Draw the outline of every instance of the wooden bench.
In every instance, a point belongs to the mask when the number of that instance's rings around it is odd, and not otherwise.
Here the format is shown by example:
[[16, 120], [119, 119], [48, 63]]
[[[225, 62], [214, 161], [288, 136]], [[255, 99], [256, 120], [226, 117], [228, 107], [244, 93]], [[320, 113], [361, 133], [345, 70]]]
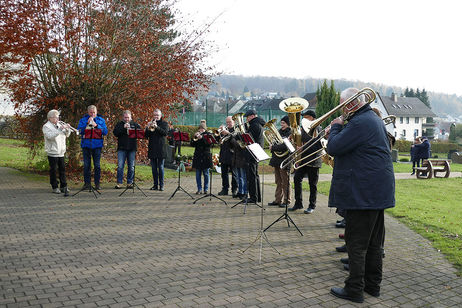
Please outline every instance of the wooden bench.
[[[450, 160], [446, 160], [442, 159], [439, 160], [435, 159], [430, 160], [424, 160], [421, 167], [414, 167], [416, 174], [417, 178], [422, 179], [429, 179], [435, 177], [448, 178], [450, 174]], [[438, 173], [443, 173], [444, 171], [444, 176], [437, 176]]]

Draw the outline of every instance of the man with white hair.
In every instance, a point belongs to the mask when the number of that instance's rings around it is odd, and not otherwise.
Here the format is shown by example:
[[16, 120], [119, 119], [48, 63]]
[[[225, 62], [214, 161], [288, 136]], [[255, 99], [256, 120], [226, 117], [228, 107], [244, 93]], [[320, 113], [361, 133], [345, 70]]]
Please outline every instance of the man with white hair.
[[168, 131], [168, 123], [162, 119], [162, 113], [160, 109], [155, 109], [153, 113], [153, 120], [150, 122], [148, 124], [145, 131], [145, 137], [149, 140], [148, 149], [148, 158], [150, 158], [152, 170], [153, 181], [153, 185], [149, 190], [155, 190], [164, 191], [164, 165], [165, 159], [167, 155], [165, 147], [165, 141]]
[[[238, 187], [237, 169], [232, 166], [233, 152], [231, 142], [232, 137], [221, 143], [220, 151], [219, 156], [219, 161], [221, 165], [222, 190], [217, 195], [228, 195], [228, 191], [230, 187], [229, 179], [229, 175], [231, 172], [231, 192], [233, 196], [236, 196]], [[234, 121], [231, 116], [227, 116], [225, 122], [226, 120], [226, 127], [223, 127], [220, 137], [223, 138], [233, 133], [234, 131]]]
[[[375, 297], [380, 296], [380, 286], [382, 279], [382, 245], [385, 233], [384, 220], [384, 209], [394, 207], [395, 203], [394, 193], [395, 189], [394, 173], [387, 133], [384, 123], [364, 100], [363, 94], [357, 99], [350, 102], [343, 108], [344, 115], [332, 121], [327, 148], [327, 153], [334, 157], [335, 161], [329, 197], [329, 207], [346, 210], [346, 222], [345, 239], [348, 255], [350, 272], [343, 288], [332, 288], [331, 292], [334, 296], [356, 302], [364, 302], [363, 291]], [[341, 92], [341, 103], [358, 93], [358, 89], [350, 88]], [[349, 120], [345, 125], [344, 120]]]
[[[67, 186], [65, 171], [65, 164], [64, 155], [66, 151], [66, 138], [70, 136], [71, 131], [68, 124], [66, 125], [59, 125], [59, 112], [53, 109], [48, 112], [47, 116], [48, 122], [43, 125], [42, 129], [44, 136], [45, 148], [48, 158], [50, 170], [49, 172], [50, 176], [50, 183], [52, 187], [52, 192], [58, 194], [63, 192], [65, 197], [69, 195], [69, 190]], [[58, 188], [58, 183], [56, 175], [57, 168], [59, 175], [59, 182], [60, 188]]]

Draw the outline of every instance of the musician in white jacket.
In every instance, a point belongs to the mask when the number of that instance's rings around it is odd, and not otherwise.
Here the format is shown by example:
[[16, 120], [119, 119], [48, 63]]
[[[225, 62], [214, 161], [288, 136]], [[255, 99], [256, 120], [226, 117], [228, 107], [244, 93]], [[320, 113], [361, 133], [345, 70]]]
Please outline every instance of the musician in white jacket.
[[[63, 192], [65, 196], [69, 196], [69, 191], [66, 180], [64, 155], [66, 151], [66, 138], [70, 136], [71, 131], [68, 124], [64, 125], [59, 125], [59, 112], [56, 110], [50, 110], [47, 115], [48, 120], [46, 124], [44, 124], [42, 130], [44, 135], [45, 145], [45, 150], [47, 154], [50, 168], [50, 184], [51, 184], [53, 193], [59, 194]], [[57, 168], [59, 173], [59, 181], [60, 187], [59, 189], [56, 174]]]

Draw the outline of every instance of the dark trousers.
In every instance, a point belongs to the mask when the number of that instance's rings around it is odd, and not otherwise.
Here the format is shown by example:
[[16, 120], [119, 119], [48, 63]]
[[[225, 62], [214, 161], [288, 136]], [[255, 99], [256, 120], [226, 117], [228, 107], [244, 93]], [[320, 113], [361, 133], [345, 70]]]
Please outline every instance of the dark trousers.
[[294, 178], [295, 203], [294, 206], [301, 208], [303, 207], [302, 190], [302, 182], [305, 176], [308, 176], [309, 186], [310, 187], [309, 208], [316, 208], [317, 192], [317, 185], [319, 177], [319, 168], [310, 167], [306, 166], [295, 171]]
[[254, 161], [250, 162], [249, 162], [246, 169], [247, 185], [250, 200], [251, 199], [260, 202], [261, 200], [261, 193], [259, 176], [258, 171], [258, 163]]
[[95, 185], [100, 183], [100, 179], [101, 169], [100, 164], [101, 152], [102, 148], [96, 148], [92, 149], [88, 148], [82, 148], [83, 153], [84, 167], [84, 180], [85, 184], [90, 184], [91, 182], [91, 161], [93, 157], [94, 173], [94, 181]]
[[384, 239], [385, 230], [384, 223], [384, 210], [352, 210], [348, 209], [346, 217], [345, 239], [349, 260], [350, 269], [348, 278], [345, 281], [345, 290], [350, 294], [354, 296], [359, 296], [363, 294], [364, 286], [373, 292], [380, 291], [380, 284], [382, 280], [382, 247]]
[[228, 191], [229, 189], [229, 173], [231, 173], [231, 188], [232, 192], [236, 192], [237, 190], [237, 170], [230, 165], [231, 164], [226, 164], [222, 163], [221, 166], [222, 189], [224, 191]]
[[52, 157], [48, 156], [49, 165], [50, 169], [49, 173], [50, 177], [50, 183], [53, 189], [58, 188], [58, 184], [56, 174], [57, 169], [58, 169], [59, 175], [60, 188], [63, 188], [67, 186], [66, 178], [65, 173], [65, 164], [64, 157]]
[[417, 166], [418, 167], [420, 167], [420, 160], [414, 160], [412, 161], [413, 163], [413, 168]]

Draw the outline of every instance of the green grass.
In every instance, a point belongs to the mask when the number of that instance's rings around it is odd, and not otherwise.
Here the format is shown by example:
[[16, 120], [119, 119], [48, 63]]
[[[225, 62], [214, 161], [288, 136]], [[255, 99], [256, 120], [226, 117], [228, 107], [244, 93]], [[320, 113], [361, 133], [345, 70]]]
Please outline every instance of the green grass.
[[[462, 208], [461, 204], [462, 196], [462, 178], [436, 178], [429, 180], [420, 180], [416, 179], [400, 180], [396, 180], [396, 207], [386, 210], [387, 213], [395, 217], [415, 231], [431, 241], [433, 246], [442, 252], [451, 263], [457, 268], [459, 276], [462, 276], [462, 223]], [[318, 191], [323, 194], [328, 195], [330, 187], [330, 182], [318, 182]], [[303, 184], [303, 190], [309, 190], [306, 180]]]

